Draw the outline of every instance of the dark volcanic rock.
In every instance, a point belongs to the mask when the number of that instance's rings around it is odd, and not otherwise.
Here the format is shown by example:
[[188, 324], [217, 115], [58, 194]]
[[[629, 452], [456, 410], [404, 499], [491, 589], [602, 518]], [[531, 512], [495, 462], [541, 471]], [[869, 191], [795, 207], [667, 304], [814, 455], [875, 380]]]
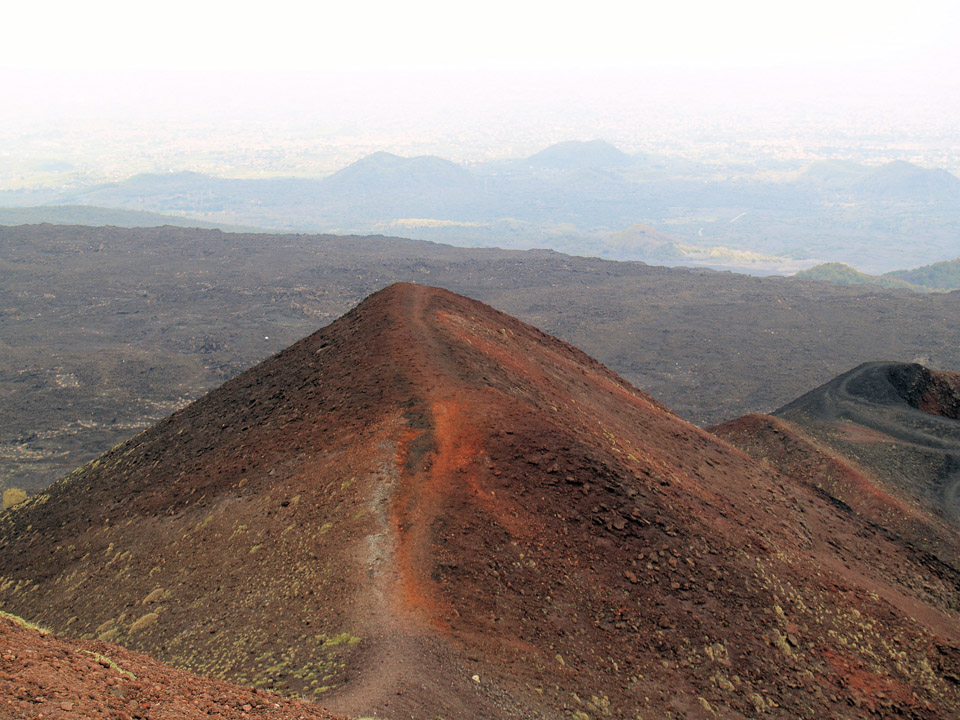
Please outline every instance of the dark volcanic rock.
[[927, 507], [951, 520], [960, 528], [960, 423], [957, 418], [960, 401], [960, 374], [932, 371], [917, 364], [875, 362], [863, 364], [777, 410], [773, 415], [793, 422], [846, 456], [854, 459], [901, 494], [920, 499]]
[[665, 268], [548, 252], [461, 248], [395, 238], [241, 234], [171, 227], [140, 229], [41, 225], [0, 229], [0, 357], [0, 483], [36, 491], [343, 313], [370, 294], [396, 281], [425, 281], [483, 301], [578, 346], [694, 424], [712, 424], [750, 412], [768, 412], [862, 362], [884, 357], [942, 368], [960, 368], [960, 291], [926, 296], [779, 278], [764, 278], [684, 268]]

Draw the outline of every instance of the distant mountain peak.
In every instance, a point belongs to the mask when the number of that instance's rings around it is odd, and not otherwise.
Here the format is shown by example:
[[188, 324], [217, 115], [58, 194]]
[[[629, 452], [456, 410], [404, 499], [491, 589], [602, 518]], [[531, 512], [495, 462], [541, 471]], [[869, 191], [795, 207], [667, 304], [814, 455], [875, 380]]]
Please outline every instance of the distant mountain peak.
[[471, 178], [469, 172], [461, 166], [449, 160], [436, 156], [425, 155], [410, 158], [383, 151], [379, 151], [365, 157], [338, 171], [322, 181], [329, 186], [346, 185], [363, 185], [369, 188], [374, 188], [383, 183], [389, 183], [398, 191], [403, 191], [403, 183], [415, 182], [420, 183], [436, 183], [437, 187], [447, 187], [452, 182], [468, 182]]
[[388, 151], [380, 150], [381, 151], [376, 151], [357, 160], [356, 163], [399, 163], [404, 161], [408, 158]]
[[944, 169], [936, 168], [925, 168], [903, 160], [895, 160], [872, 169], [853, 185], [857, 190], [871, 197], [886, 200], [905, 200], [960, 203], [960, 179]]
[[610, 168], [623, 167], [634, 163], [634, 158], [606, 141], [598, 139], [589, 141], [574, 140], [561, 142], [550, 146], [528, 158], [527, 162], [532, 165], [547, 168], [570, 170]]

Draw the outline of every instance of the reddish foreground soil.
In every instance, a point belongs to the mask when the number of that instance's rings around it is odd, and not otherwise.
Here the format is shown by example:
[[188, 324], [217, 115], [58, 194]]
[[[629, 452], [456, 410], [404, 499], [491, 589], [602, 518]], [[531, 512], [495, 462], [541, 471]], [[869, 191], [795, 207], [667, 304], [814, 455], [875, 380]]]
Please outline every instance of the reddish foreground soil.
[[217, 718], [223, 720], [336, 720], [334, 716], [313, 705], [295, 701], [275, 694], [242, 687], [221, 681], [203, 679], [189, 673], [173, 669], [146, 656], [107, 643], [66, 640], [36, 629], [27, 628], [9, 617], [0, 616], [0, 718], [12, 720], [79, 720], [83, 718], [95, 720], [184, 720]]
[[[0, 517], [0, 607], [73, 636], [113, 641], [202, 674], [315, 699], [339, 713], [392, 718], [858, 718], [955, 718], [960, 716], [960, 584], [955, 565], [813, 485], [752, 457], [686, 422], [580, 351], [480, 303], [437, 289], [401, 283], [375, 294], [341, 319], [244, 374]], [[928, 532], [925, 509], [906, 504], [901, 509], [916, 534]], [[887, 497], [870, 489], [870, 511], [887, 512]]]

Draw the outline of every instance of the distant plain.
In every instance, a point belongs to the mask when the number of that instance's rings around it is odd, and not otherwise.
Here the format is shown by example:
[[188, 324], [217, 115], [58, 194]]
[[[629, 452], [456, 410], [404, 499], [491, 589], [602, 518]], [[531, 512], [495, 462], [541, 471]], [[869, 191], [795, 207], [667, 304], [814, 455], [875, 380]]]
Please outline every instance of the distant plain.
[[628, 153], [603, 140], [561, 142], [527, 157], [460, 164], [438, 156], [402, 156], [381, 150], [323, 177], [230, 178], [194, 172], [145, 173], [107, 183], [69, 181], [48, 187], [0, 190], [0, 222], [75, 222], [79, 224], [156, 225], [156, 213], [177, 218], [169, 223], [238, 229], [262, 228], [274, 231], [351, 234], [381, 233], [467, 246], [492, 246], [515, 249], [548, 248], [576, 255], [733, 270], [758, 274], [790, 274], [823, 262], [843, 262], [867, 273], [885, 273], [953, 259], [960, 253], [960, 179], [946, 170], [899, 160], [866, 163], [833, 159], [809, 161], [762, 158], [737, 162], [654, 153]]

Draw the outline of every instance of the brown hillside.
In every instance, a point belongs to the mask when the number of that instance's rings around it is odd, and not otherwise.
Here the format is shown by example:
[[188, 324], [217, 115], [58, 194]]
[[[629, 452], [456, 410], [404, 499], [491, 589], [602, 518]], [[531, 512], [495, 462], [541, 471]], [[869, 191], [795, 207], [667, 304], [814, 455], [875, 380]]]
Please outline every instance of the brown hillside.
[[[960, 580], [960, 538], [948, 520], [927, 509], [894, 483], [859, 465], [857, 460], [863, 453], [843, 455], [805, 432], [800, 426], [777, 417], [758, 415], [749, 415], [712, 428], [716, 435], [769, 465], [791, 480], [809, 487], [845, 512], [854, 515], [876, 533], [901, 545], [911, 558], [911, 563], [886, 565], [878, 561], [873, 569], [883, 583], [889, 583], [924, 601], [956, 609], [954, 590], [942, 593], [940, 587], [955, 588]], [[865, 445], [897, 445], [894, 437], [869, 428], [844, 424], [838, 431], [847, 442]], [[937, 577], [937, 582], [929, 584], [930, 577]]]
[[[0, 517], [0, 606], [69, 634], [114, 641], [200, 673], [315, 698], [338, 712], [399, 718], [875, 717], [952, 718], [960, 715], [960, 587], [951, 566], [937, 575], [911, 547], [804, 483], [795, 481], [685, 422], [581, 352], [481, 303], [438, 289], [400, 283], [378, 292], [344, 317], [254, 368]], [[922, 584], [916, 588], [878, 569], [891, 567]]]
[[74, 641], [53, 636], [45, 631], [26, 627], [15, 618], [0, 615], [0, 718], [15, 720], [46, 718], [50, 720], [132, 720], [206, 720], [211, 717], [223, 720], [247, 720], [252, 717], [267, 720], [335, 720], [334, 716], [313, 705], [291, 700], [278, 695], [202, 678], [166, 666], [148, 657], [117, 646], [95, 641]]

